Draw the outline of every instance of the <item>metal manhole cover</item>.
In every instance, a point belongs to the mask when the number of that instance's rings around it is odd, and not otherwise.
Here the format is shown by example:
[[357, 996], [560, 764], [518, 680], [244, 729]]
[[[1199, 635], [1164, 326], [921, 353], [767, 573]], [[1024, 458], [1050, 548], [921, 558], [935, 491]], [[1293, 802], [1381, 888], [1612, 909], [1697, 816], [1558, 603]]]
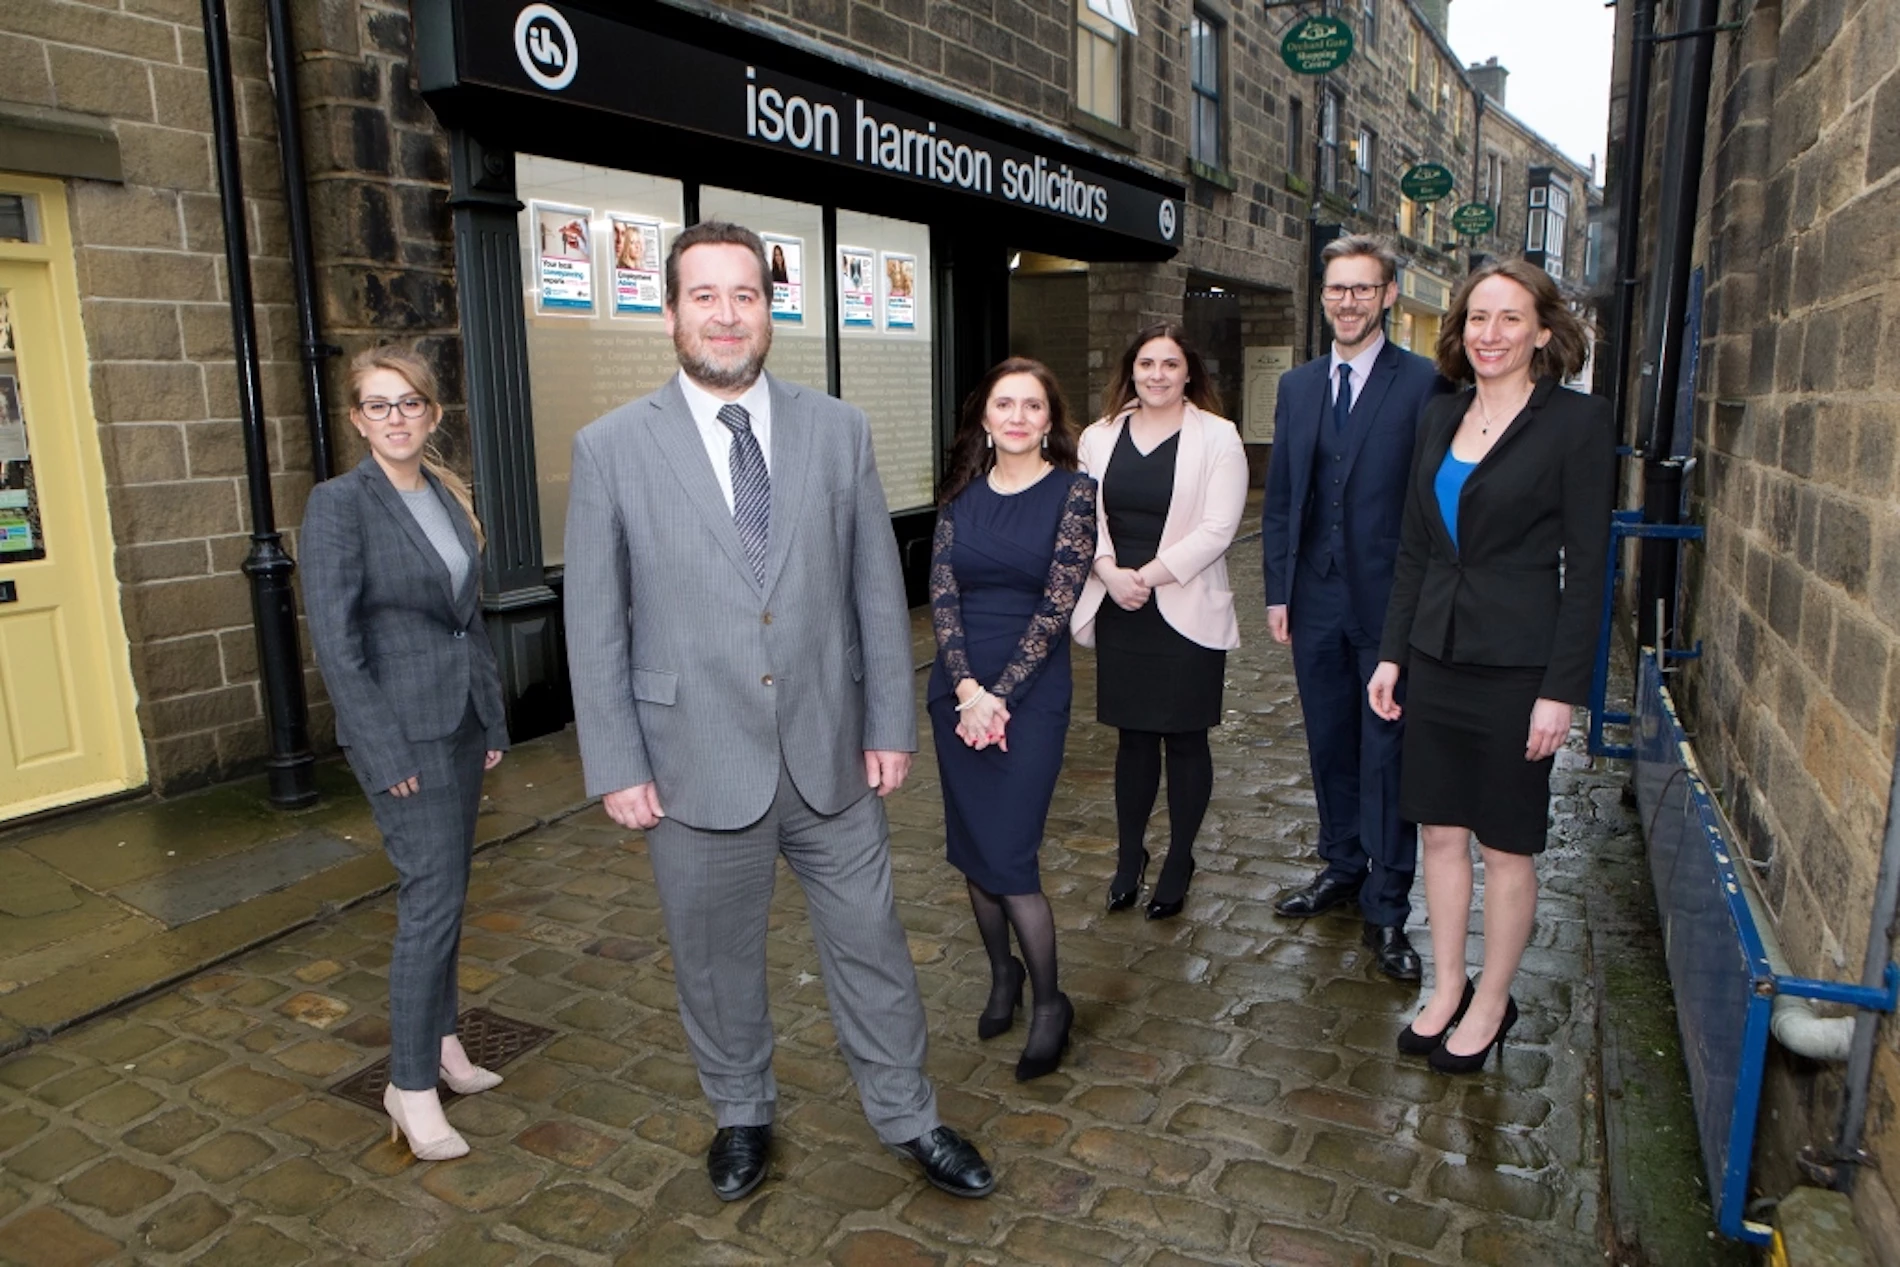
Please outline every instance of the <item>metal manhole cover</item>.
[[[457, 1035], [474, 1064], [493, 1070], [498, 1069], [553, 1036], [554, 1030], [502, 1016], [481, 1007], [463, 1012], [457, 1019]], [[378, 1112], [382, 1111], [382, 1096], [388, 1081], [389, 1058], [384, 1057], [329, 1087], [330, 1093]], [[442, 1082], [437, 1089], [445, 1104], [459, 1097]]]

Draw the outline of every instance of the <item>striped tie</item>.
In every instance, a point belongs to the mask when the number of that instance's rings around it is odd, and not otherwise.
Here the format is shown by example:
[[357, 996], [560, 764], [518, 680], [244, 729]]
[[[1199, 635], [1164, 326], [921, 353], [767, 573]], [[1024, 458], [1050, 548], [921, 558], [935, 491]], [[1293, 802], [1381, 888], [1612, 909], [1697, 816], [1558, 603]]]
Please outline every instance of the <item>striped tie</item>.
[[718, 410], [717, 418], [734, 435], [729, 457], [733, 497], [734, 522], [745, 554], [760, 584], [764, 581], [771, 499], [769, 476], [760, 445], [752, 431], [749, 412], [739, 404], [727, 403]]

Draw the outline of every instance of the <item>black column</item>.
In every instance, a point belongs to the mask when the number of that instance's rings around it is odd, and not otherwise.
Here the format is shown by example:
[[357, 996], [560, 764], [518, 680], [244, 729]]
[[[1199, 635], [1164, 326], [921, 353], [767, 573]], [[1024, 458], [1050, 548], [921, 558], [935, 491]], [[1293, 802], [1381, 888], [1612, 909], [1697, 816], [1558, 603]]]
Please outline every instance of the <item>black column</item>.
[[522, 205], [516, 197], [513, 152], [490, 149], [459, 129], [450, 133], [452, 172], [451, 196], [475, 502], [488, 537], [483, 576], [485, 621], [499, 661], [511, 736], [523, 738], [558, 730], [572, 718], [572, 708], [565, 674], [559, 594], [547, 582], [541, 539], [517, 217]]

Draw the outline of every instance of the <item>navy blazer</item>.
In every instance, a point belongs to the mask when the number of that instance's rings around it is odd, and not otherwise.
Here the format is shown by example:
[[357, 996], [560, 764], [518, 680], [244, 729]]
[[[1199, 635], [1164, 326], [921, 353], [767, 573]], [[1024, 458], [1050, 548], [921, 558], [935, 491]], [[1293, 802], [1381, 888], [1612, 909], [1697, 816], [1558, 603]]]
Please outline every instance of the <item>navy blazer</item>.
[[1406, 506], [1399, 563], [1380, 658], [1404, 665], [1412, 648], [1436, 659], [1460, 664], [1543, 668], [1539, 697], [1580, 705], [1587, 702], [1601, 626], [1616, 467], [1611, 408], [1606, 400], [1562, 388], [1547, 376], [1468, 478], [1457, 506], [1458, 544], [1454, 547], [1434, 491], [1437, 473], [1474, 395], [1471, 388], [1433, 404], [1422, 428]]
[[334, 708], [337, 739], [365, 787], [375, 792], [395, 786], [420, 771], [413, 744], [447, 737], [457, 729], [471, 700], [491, 751], [509, 747], [497, 661], [483, 624], [480, 603], [480, 557], [468, 515], [433, 475], [424, 475], [446, 509], [475, 572], [456, 594], [447, 566], [372, 455], [348, 472], [314, 487], [299, 535], [306, 618], [317, 662]]
[[[1344, 520], [1344, 552], [1336, 560], [1343, 570], [1355, 621], [1369, 638], [1378, 638], [1384, 627], [1418, 425], [1429, 400], [1450, 389], [1429, 361], [1388, 341], [1376, 359], [1351, 416], [1343, 484], [1349, 504]], [[1275, 429], [1262, 516], [1263, 568], [1268, 606], [1297, 603], [1292, 587], [1307, 507], [1317, 478], [1314, 467], [1321, 426], [1331, 426], [1330, 356], [1321, 356], [1281, 375], [1275, 413]]]

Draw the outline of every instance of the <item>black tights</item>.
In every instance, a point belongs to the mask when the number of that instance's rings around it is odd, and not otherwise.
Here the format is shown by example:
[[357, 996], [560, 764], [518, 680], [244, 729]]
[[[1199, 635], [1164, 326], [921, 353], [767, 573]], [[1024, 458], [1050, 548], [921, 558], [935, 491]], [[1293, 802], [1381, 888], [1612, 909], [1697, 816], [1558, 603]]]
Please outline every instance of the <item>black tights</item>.
[[1153, 891], [1153, 901], [1177, 901], [1187, 889], [1193, 863], [1192, 847], [1211, 799], [1213, 772], [1208, 730], [1164, 734], [1122, 729], [1115, 766], [1115, 792], [1119, 837], [1118, 864], [1113, 889], [1124, 893], [1136, 885], [1143, 864], [1145, 831], [1156, 801], [1162, 774], [1162, 751], [1165, 740], [1170, 846]]
[[1035, 1002], [1025, 1054], [1029, 1058], [1044, 1058], [1060, 1040], [1062, 1027], [1056, 1021], [1063, 1014], [1057, 983], [1057, 960], [1053, 914], [1047, 898], [1040, 892], [999, 895], [984, 890], [973, 881], [966, 882], [973, 910], [990, 964], [992, 976], [992, 996], [985, 1012], [1000, 1014], [1011, 1008], [1016, 978], [1010, 950], [1010, 931], [1013, 926]]

